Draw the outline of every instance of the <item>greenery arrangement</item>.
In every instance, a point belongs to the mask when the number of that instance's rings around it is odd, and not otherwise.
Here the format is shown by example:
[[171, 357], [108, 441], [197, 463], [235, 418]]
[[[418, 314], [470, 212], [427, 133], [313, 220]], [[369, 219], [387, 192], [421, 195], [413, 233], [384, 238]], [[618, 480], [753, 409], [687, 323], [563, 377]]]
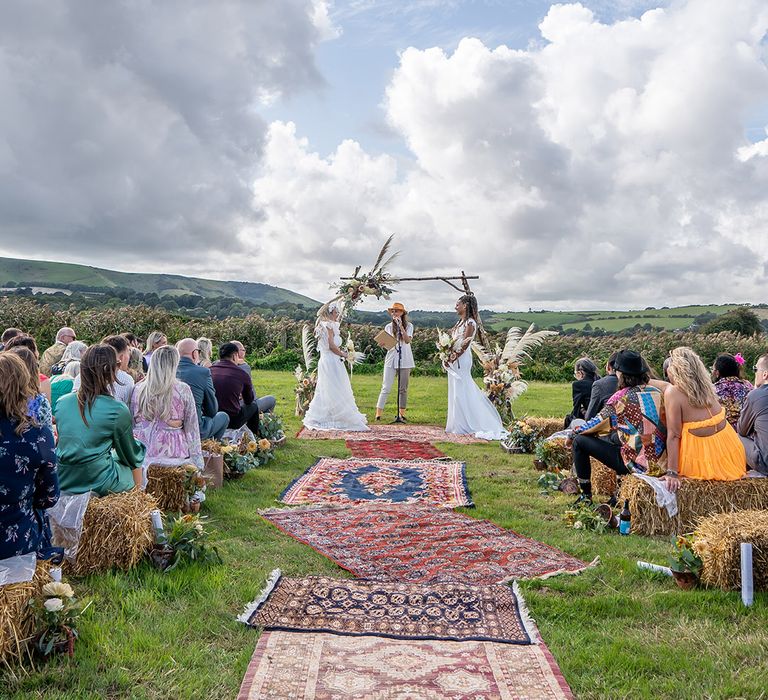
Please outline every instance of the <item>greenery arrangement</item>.
[[274, 457], [274, 448], [269, 439], [263, 438], [253, 441], [249, 437], [245, 431], [239, 443], [226, 445], [221, 448], [224, 461], [224, 478], [239, 478], [249, 471], [265, 464]]
[[504, 440], [505, 449], [511, 452], [520, 453], [529, 453], [533, 452], [540, 438], [540, 433], [522, 419], [518, 419], [511, 422], [506, 428], [510, 435]]
[[673, 547], [673, 552], [668, 558], [669, 567], [673, 572], [684, 573], [692, 573], [698, 575], [702, 567], [702, 560], [694, 551], [694, 542], [695, 540], [693, 532], [688, 534], [677, 536], [672, 539]]
[[283, 423], [280, 417], [274, 413], [260, 413], [259, 432], [259, 438], [269, 440], [273, 447], [284, 442], [286, 436]]
[[170, 571], [182, 564], [194, 562], [206, 565], [215, 564], [221, 564], [222, 560], [216, 547], [209, 544], [210, 531], [206, 528], [208, 518], [195, 514], [170, 514], [167, 519], [165, 529], [167, 540], [166, 546], [174, 552], [170, 564], [165, 570]]
[[74, 647], [78, 634], [78, 619], [88, 606], [83, 606], [77, 599], [70, 584], [59, 582], [51, 582], [44, 585], [39, 596], [32, 599], [29, 604], [34, 618], [34, 648], [44, 658], [60, 653], [65, 653], [70, 657], [74, 655]]
[[582, 529], [599, 533], [603, 533], [610, 530], [610, 526], [604, 517], [599, 514], [592, 505], [582, 504], [564, 513], [563, 518], [569, 527], [577, 530]]
[[565, 446], [565, 440], [560, 438], [540, 440], [536, 445], [535, 450], [535, 457], [544, 462], [549, 470], [564, 471], [570, 471], [572, 463], [572, 453], [570, 449]]

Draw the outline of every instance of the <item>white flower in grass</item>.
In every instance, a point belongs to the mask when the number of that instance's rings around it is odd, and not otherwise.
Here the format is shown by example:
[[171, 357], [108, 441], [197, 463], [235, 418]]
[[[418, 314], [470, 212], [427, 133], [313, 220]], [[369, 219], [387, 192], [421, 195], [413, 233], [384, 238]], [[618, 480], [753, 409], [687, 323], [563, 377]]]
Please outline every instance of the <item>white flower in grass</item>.
[[59, 598], [50, 598], [44, 602], [44, 607], [49, 611], [53, 612], [57, 612], [63, 609], [64, 605], [63, 601]]
[[576, 529], [580, 529], [583, 527], [583, 523], [581, 521], [577, 521], [573, 524], [573, 528]]
[[74, 592], [72, 588], [69, 584], [60, 582], [51, 582], [42, 587], [42, 593], [46, 596], [50, 596], [70, 598], [74, 597]]

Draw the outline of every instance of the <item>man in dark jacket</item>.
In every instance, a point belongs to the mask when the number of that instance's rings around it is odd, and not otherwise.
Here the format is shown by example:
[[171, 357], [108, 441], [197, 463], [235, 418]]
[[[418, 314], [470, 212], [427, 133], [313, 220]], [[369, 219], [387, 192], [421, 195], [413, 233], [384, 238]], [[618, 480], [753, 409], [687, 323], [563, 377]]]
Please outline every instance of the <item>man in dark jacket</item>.
[[750, 468], [762, 473], [768, 475], [768, 355], [763, 355], [758, 359], [754, 368], [755, 374], [754, 384], [756, 388], [749, 392], [742, 407], [737, 426], [737, 430], [746, 452], [747, 464]]
[[589, 421], [601, 411], [607, 401], [618, 389], [618, 380], [616, 376], [614, 364], [618, 353], [614, 351], [609, 358], [605, 366], [606, 376], [595, 381], [592, 385], [589, 404], [586, 413], [585, 420]]
[[226, 342], [219, 349], [219, 360], [213, 364], [210, 370], [219, 406], [229, 417], [229, 429], [241, 428], [245, 423], [254, 434], [258, 436], [259, 418], [259, 407], [255, 394], [250, 374], [242, 370], [237, 363], [238, 346], [231, 342]]
[[200, 436], [202, 440], [211, 438], [220, 439], [223, 435], [229, 423], [229, 416], [224, 412], [218, 410], [218, 404], [210, 370], [197, 364], [199, 357], [199, 352], [196, 341], [190, 338], [185, 338], [177, 343], [176, 347], [180, 356], [180, 360], [176, 375], [179, 380], [189, 385], [195, 401], [200, 429]]

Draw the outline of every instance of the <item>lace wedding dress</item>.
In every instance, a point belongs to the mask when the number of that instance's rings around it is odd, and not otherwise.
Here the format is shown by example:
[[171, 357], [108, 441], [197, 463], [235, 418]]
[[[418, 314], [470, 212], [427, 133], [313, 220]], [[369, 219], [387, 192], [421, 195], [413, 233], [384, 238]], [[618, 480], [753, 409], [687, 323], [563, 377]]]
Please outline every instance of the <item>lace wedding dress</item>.
[[319, 354], [316, 391], [302, 422], [307, 429], [322, 430], [368, 431], [367, 417], [358, 411], [344, 361], [330, 350], [329, 344], [328, 329], [332, 331], [337, 348], [341, 346], [339, 322], [323, 321], [318, 324], [316, 331]]
[[[478, 438], [489, 440], [500, 440], [508, 435], [496, 409], [471, 377], [472, 359], [472, 351], [470, 345], [453, 364], [448, 365], [448, 411], [446, 433], [473, 435]], [[465, 322], [460, 322], [452, 332], [453, 341], [459, 341], [464, 337], [467, 327], [471, 327], [473, 339], [477, 329], [476, 321], [469, 319]]]

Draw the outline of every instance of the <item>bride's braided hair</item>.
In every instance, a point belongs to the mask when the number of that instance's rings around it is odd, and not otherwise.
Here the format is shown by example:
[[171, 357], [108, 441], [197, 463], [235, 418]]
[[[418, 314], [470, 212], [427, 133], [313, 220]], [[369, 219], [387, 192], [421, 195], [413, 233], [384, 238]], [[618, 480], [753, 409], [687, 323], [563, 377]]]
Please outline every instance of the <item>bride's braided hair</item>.
[[458, 300], [466, 305], [466, 320], [472, 319], [479, 323], [478, 314], [478, 306], [476, 297], [472, 294], [464, 294]]

